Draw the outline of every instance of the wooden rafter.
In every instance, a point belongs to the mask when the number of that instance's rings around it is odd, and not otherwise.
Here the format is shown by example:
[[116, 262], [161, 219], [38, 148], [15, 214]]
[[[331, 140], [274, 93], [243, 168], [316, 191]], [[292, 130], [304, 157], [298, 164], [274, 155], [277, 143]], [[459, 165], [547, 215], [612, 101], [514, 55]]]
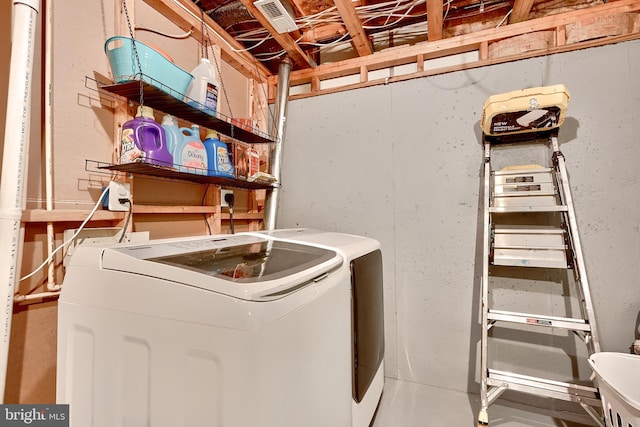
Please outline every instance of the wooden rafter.
[[258, 8], [254, 5], [252, 0], [241, 0], [242, 3], [252, 16], [256, 18], [262, 26], [268, 30], [271, 35], [287, 53], [293, 62], [302, 68], [311, 68], [316, 66], [315, 62], [303, 51], [292, 37], [288, 33], [284, 34], [280, 34], [263, 15]]
[[514, 23], [521, 22], [527, 20], [534, 3], [534, 0], [515, 0], [513, 6], [511, 14], [509, 18], [509, 23]]
[[[513, 24], [431, 42], [419, 43], [414, 45], [377, 52], [372, 55], [320, 65], [315, 70], [300, 70], [292, 72], [290, 78], [292, 85], [311, 83], [312, 88], [318, 88], [321, 81], [334, 78], [358, 74], [363, 75], [370, 71], [414, 62], [418, 59], [425, 60], [474, 51], [486, 50], [487, 44], [499, 40], [550, 29], [556, 30], [583, 20], [589, 21], [597, 18], [640, 11], [640, 0], [618, 0], [604, 4]], [[446, 71], [451, 71], [536, 56], [635, 39], [640, 38], [640, 33], [637, 29], [628, 34], [589, 41], [571, 46], [558, 45], [554, 48], [524, 53], [494, 60], [486, 60], [481, 55], [480, 60], [466, 65], [449, 67]], [[344, 87], [324, 91], [316, 90], [309, 96], [349, 89]], [[368, 81], [361, 76], [361, 83], [350, 86], [357, 87], [381, 83]], [[415, 78], [428, 73], [428, 71], [415, 73], [410, 77]], [[401, 80], [401, 78], [379, 79], [383, 82]], [[275, 77], [270, 77], [269, 82], [270, 86], [275, 85]]]
[[298, 42], [304, 42], [313, 43], [333, 38], [339, 37], [347, 33], [347, 31], [344, 26], [340, 23], [331, 23], [311, 28], [305, 31], [302, 38]]
[[443, 0], [427, 0], [427, 18], [428, 40], [431, 41], [441, 40], [443, 36]]
[[349, 33], [353, 44], [359, 56], [364, 56], [371, 55], [373, 52], [371, 44], [359, 18], [356, 10], [351, 0], [333, 0]]
[[[220, 46], [223, 60], [247, 77], [263, 81], [272, 75], [269, 69], [257, 61], [252, 55], [245, 51], [245, 47], [232, 37], [205, 13], [204, 21], [211, 30], [207, 34], [215, 44]], [[190, 0], [143, 0], [148, 4], [179, 27], [186, 31], [192, 31], [192, 36], [198, 40], [202, 39], [201, 10]]]

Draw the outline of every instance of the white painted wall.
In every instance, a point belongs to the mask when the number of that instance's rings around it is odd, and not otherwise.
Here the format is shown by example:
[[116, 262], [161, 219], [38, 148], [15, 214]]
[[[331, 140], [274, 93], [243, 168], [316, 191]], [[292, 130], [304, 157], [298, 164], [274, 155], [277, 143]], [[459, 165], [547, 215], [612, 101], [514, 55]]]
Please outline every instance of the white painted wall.
[[[640, 250], [640, 119], [640, 41], [636, 41], [381, 86], [292, 101], [288, 109], [278, 227], [310, 227], [366, 235], [381, 240], [384, 255], [387, 376], [460, 391], [478, 391], [476, 366], [480, 327], [478, 323], [479, 251], [479, 196], [482, 160], [480, 121], [483, 103], [490, 95], [535, 86], [565, 83], [571, 94], [568, 117], [558, 136], [566, 157], [603, 350], [627, 352], [634, 338], [634, 327], [640, 304], [638, 287]], [[577, 344], [563, 345], [548, 367], [523, 346], [503, 355], [561, 376], [572, 373]], [[552, 280], [553, 289], [535, 291], [532, 303], [555, 312], [564, 291], [562, 279], [533, 276], [530, 288], [542, 280]], [[545, 344], [561, 342], [556, 335], [538, 341]], [[520, 292], [513, 299], [523, 299]]]

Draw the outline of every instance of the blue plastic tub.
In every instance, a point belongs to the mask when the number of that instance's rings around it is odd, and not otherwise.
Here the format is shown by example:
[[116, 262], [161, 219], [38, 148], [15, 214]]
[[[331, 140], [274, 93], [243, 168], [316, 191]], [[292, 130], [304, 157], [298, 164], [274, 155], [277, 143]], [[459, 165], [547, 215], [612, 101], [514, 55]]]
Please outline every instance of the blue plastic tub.
[[[193, 78], [191, 74], [183, 70], [156, 50], [139, 41], [126, 37], [116, 36], [110, 38], [105, 42], [104, 49], [109, 61], [115, 83], [122, 83], [134, 80], [142, 80], [182, 100]], [[136, 50], [139, 60], [139, 67], [135, 54]]]

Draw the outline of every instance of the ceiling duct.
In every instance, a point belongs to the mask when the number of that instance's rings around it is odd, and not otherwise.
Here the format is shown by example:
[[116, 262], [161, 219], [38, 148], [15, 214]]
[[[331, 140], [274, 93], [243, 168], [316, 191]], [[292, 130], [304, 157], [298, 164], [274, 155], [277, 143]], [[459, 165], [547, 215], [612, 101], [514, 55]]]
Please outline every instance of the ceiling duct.
[[226, 30], [228, 31], [235, 26], [249, 21], [255, 19], [241, 2], [242, 1], [232, 1], [227, 3], [223, 4], [208, 12], [212, 19]]
[[259, 0], [253, 3], [260, 11], [263, 15], [276, 30], [279, 33], [287, 33], [298, 29], [297, 24], [295, 23], [293, 10], [286, 0]]

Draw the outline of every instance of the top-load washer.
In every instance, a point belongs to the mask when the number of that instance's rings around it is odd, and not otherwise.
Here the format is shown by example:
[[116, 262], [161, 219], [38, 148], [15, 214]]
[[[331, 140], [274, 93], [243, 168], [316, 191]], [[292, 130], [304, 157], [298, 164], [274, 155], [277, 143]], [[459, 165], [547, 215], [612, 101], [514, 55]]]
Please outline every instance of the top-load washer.
[[[59, 305], [57, 402], [69, 403], [72, 426], [225, 426], [232, 427], [255, 426], [368, 426], [382, 392], [384, 343], [382, 332], [382, 271], [379, 243], [369, 238], [308, 230], [284, 230], [279, 233], [255, 233], [160, 240], [136, 245], [78, 246], [68, 266]], [[380, 289], [362, 298], [353, 297], [355, 287]], [[371, 341], [365, 349], [358, 342]], [[363, 338], [374, 334], [376, 339]]]

